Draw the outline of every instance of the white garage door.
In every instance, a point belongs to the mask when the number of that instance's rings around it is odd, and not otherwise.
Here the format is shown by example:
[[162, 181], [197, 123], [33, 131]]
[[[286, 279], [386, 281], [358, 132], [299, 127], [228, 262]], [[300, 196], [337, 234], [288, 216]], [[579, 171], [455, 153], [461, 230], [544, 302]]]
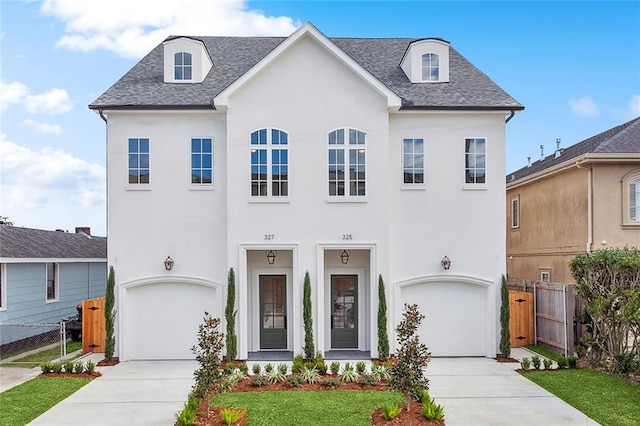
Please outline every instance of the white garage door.
[[420, 311], [425, 317], [419, 330], [420, 339], [429, 349], [433, 356], [486, 356], [487, 319], [486, 308], [487, 287], [472, 284], [453, 282], [428, 282], [402, 287], [401, 292], [402, 307], [406, 303], [416, 303]]
[[197, 332], [206, 311], [215, 316], [215, 306], [220, 305], [216, 301], [216, 288], [207, 286], [184, 283], [154, 283], [130, 288], [126, 290], [126, 316], [124, 320], [125, 342], [125, 356], [131, 360], [160, 359], [195, 359], [191, 349], [197, 342]]

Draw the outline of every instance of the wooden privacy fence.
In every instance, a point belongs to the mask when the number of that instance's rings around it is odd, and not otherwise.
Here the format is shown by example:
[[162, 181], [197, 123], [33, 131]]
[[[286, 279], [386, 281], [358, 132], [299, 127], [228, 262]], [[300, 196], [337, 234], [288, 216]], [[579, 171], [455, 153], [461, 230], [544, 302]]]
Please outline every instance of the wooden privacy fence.
[[[576, 341], [575, 320], [579, 302], [576, 296], [574, 284], [565, 284], [509, 279], [510, 294], [516, 288], [518, 293], [529, 293], [533, 299], [533, 308], [530, 314], [534, 329], [533, 332], [534, 340], [528, 343], [543, 344], [553, 350], [566, 356], [573, 356]], [[512, 334], [512, 347], [513, 343], [512, 323], [510, 320], [510, 330]], [[512, 316], [514, 311], [510, 302], [510, 311]], [[518, 321], [517, 317], [513, 320]]]
[[82, 301], [82, 347], [83, 353], [96, 352], [104, 352], [105, 334], [105, 315], [104, 311], [105, 301], [105, 297], [89, 299]]

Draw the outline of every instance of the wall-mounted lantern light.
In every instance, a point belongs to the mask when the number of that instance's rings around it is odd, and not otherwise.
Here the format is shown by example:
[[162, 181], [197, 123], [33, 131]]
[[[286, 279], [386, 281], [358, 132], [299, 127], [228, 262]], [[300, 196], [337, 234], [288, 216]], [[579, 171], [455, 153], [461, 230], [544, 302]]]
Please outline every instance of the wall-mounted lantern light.
[[441, 261], [441, 264], [444, 270], [449, 270], [451, 266], [451, 260], [445, 255]]
[[275, 259], [277, 255], [273, 250], [269, 250], [269, 251], [265, 253], [265, 255], [267, 258], [268, 264], [273, 265], [275, 261]]
[[168, 271], [171, 271], [173, 267], [174, 263], [174, 261], [169, 255], [164, 262], [165, 269]]
[[346, 250], [342, 250], [339, 255], [341, 259], [342, 264], [347, 264], [349, 260], [350, 255], [348, 251]]

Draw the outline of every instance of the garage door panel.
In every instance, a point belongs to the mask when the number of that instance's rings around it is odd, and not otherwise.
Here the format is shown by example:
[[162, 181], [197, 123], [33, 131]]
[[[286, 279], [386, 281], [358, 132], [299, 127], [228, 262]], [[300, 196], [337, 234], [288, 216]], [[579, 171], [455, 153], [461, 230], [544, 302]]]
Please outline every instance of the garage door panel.
[[487, 316], [486, 311], [486, 287], [471, 284], [450, 282], [442, 283], [430, 282], [406, 286], [401, 289], [401, 297], [402, 303], [417, 303], [420, 311], [425, 317], [418, 332], [421, 340], [429, 349], [433, 356], [485, 356]]
[[215, 315], [214, 311], [216, 296], [215, 288], [201, 285], [178, 283], [158, 283], [134, 287], [127, 290], [126, 295], [126, 305], [127, 317], [125, 323], [126, 354], [129, 359], [194, 359], [191, 349], [197, 342], [197, 333], [198, 327], [202, 322], [205, 310]]

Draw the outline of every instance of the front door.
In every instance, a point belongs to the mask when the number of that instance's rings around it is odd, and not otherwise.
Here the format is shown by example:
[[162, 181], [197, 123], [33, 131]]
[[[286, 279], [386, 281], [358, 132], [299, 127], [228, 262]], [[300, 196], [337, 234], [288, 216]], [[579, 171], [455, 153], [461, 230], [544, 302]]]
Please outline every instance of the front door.
[[286, 275], [259, 275], [259, 282], [260, 314], [260, 349], [287, 349], [287, 327], [286, 304]]
[[331, 300], [332, 304], [331, 321], [331, 347], [337, 349], [344, 348], [357, 349], [358, 345], [357, 302], [357, 275], [331, 275]]

